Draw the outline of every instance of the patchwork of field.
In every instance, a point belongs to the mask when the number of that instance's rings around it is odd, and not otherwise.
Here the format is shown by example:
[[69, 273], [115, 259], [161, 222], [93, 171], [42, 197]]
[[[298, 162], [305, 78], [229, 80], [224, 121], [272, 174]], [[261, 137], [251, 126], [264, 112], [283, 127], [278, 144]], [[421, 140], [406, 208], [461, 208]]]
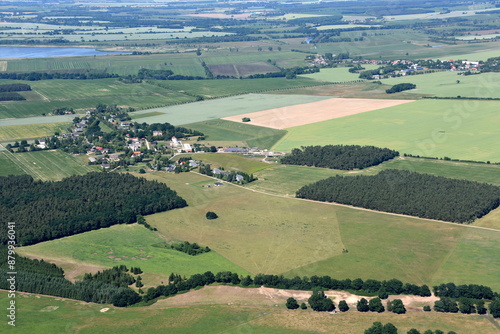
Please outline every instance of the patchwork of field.
[[255, 74], [273, 72], [279, 72], [279, 68], [276, 67], [266, 62], [256, 62], [244, 64], [220, 64], [208, 65], [208, 67], [212, 73], [216, 76], [218, 75], [225, 76], [244, 77]]
[[314, 102], [326, 99], [326, 97], [300, 95], [296, 96], [292, 96], [265, 94], [248, 94], [244, 95], [212, 100], [161, 108], [155, 108], [134, 113], [135, 116], [145, 113], [158, 112], [164, 114], [160, 116], [153, 116], [142, 118], [135, 118], [136, 122], [157, 123], [162, 123], [167, 122], [174, 125], [180, 125], [210, 120], [228, 116], [237, 115], [246, 112], [252, 112], [302, 103]]
[[55, 181], [73, 175], [82, 175], [92, 171], [97, 171], [101, 170], [101, 166], [89, 166], [85, 156], [80, 157], [76, 157], [58, 150], [51, 151], [40, 151], [20, 153], [11, 153], [7, 151], [0, 152], [0, 157], [1, 161], [5, 161], [11, 166], [5, 169], [2, 163], [2, 173], [8, 173], [12, 171], [16, 174], [28, 174], [39, 180], [48, 181]]
[[[330, 275], [337, 278], [372, 278], [382, 280], [396, 277], [403, 281], [418, 284], [431, 284], [447, 282], [447, 277], [453, 277], [453, 281], [458, 284], [471, 283], [491, 285], [494, 289], [500, 288], [497, 278], [500, 273], [500, 243], [495, 244], [492, 240], [500, 240], [500, 231], [480, 230], [467, 231], [473, 228], [464, 225], [448, 224], [413, 218], [360, 210], [339, 206], [268, 195], [227, 184], [220, 187], [205, 187], [215, 181], [200, 175], [189, 173], [177, 174], [154, 173], [146, 174], [146, 178], [164, 181], [188, 201], [189, 207], [146, 217], [147, 221], [162, 233], [174, 238], [207, 245], [232, 262], [253, 274], [264, 272], [292, 276]], [[218, 220], [208, 221], [203, 216], [208, 211], [215, 211], [219, 216]], [[344, 248], [349, 253], [341, 253]], [[478, 249], [472, 253], [469, 249]]]
[[230, 96], [241, 94], [274, 91], [302, 87], [315, 86], [325, 84], [315, 80], [304, 78], [299, 78], [292, 80], [281, 78], [267, 78], [263, 79], [255, 79], [241, 80], [237, 79], [215, 80], [181, 80], [155, 81], [155, 84], [170, 90], [188, 94], [201, 96], [204, 98], [210, 98]]
[[[177, 334], [198, 333], [225, 333], [234, 334], [243, 332], [269, 334], [306, 334], [313, 330], [320, 333], [325, 332], [336, 334], [361, 333], [372, 325], [373, 321], [389, 322], [397, 326], [401, 333], [417, 327], [421, 332], [427, 329], [440, 329], [446, 332], [453, 330], [462, 334], [476, 334], [479, 327], [484, 334], [498, 333], [495, 327], [485, 316], [456, 314], [413, 312], [401, 315], [385, 312], [380, 314], [351, 312], [335, 314], [333, 319], [331, 314], [324, 312], [315, 312], [310, 310], [285, 310], [285, 299], [281, 297], [259, 295], [258, 289], [244, 289], [252, 304], [243, 305], [233, 301], [232, 295], [239, 294], [233, 289], [215, 296], [209, 295], [207, 288], [182, 295], [188, 299], [195, 295], [203, 294], [203, 302], [198, 305], [168, 305], [169, 298], [147, 307], [117, 308], [110, 305], [102, 305], [59, 298], [18, 293], [18, 312], [25, 315], [16, 320], [16, 333], [31, 333], [50, 334], [55, 332], [104, 333], [121, 333], [142, 331], [153, 332], [165, 332]], [[0, 303], [5, 306], [8, 302], [8, 292], [0, 290]], [[216, 304], [217, 299], [225, 299], [231, 303]]]
[[[101, 79], [97, 80], [45, 80], [33, 82], [29, 81], [19, 81], [30, 84], [35, 93], [40, 95], [42, 99], [0, 103], [0, 118], [25, 117], [52, 113], [54, 109], [66, 107], [81, 111], [88, 108], [93, 108], [100, 103], [109, 105], [116, 104], [122, 107], [132, 107], [138, 109], [142, 109], [195, 101], [193, 97], [180, 93], [166, 90], [158, 86], [145, 83], [139, 84], [127, 84], [114, 79]], [[1, 83], [12, 83], [12, 81], [2, 80]]]
[[0, 142], [11, 142], [22, 139], [34, 139], [47, 136], [52, 136], [56, 132], [63, 133], [70, 123], [43, 123], [41, 124], [11, 125], [9, 126], [0, 126]]
[[500, 118], [498, 118], [498, 102], [492, 101], [423, 100], [365, 113], [286, 129], [288, 133], [272, 148], [276, 151], [289, 151], [296, 147], [311, 145], [340, 144], [348, 144], [371, 145], [395, 149], [403, 153], [409, 153], [415, 155], [435, 157], [450, 157], [455, 159], [500, 162], [500, 151], [492, 149], [491, 143], [498, 142], [498, 129], [500, 125]]
[[[161, 280], [167, 280], [170, 273], [176, 273], [187, 276], [208, 271], [218, 272], [223, 271], [230, 271], [242, 274], [248, 274], [247, 272], [213, 251], [195, 256], [191, 256], [185, 253], [165, 248], [165, 242], [171, 240], [168, 235], [160, 236], [140, 225], [133, 224], [131, 225], [116, 225], [111, 227], [45, 242], [30, 246], [18, 248], [18, 253], [24, 256], [36, 257], [51, 261], [73, 263], [89, 266], [99, 266], [110, 267], [123, 264], [129, 267], [140, 267], [144, 272], [145, 279], [151, 274], [150, 279], [145, 281], [148, 285], [155, 286], [159, 285]], [[65, 264], [61, 265], [65, 270]]]
[[[460, 75], [457, 72], [447, 71], [428, 74], [407, 76], [381, 80], [384, 84], [391, 85], [402, 83], [414, 83], [418, 88], [408, 91], [408, 93], [426, 94], [431, 96], [446, 97], [455, 97], [459, 96], [463, 97], [482, 98], [500, 98], [500, 73], [495, 73], [491, 72], [475, 75], [464, 76]], [[400, 94], [396, 93], [391, 95], [395, 98]]]
[[[309, 78], [317, 80], [333, 82], [345, 82], [363, 80], [359, 78], [359, 73], [349, 73], [349, 68], [345, 67], [339, 67], [337, 68], [325, 68], [320, 70], [320, 72], [309, 74], [299, 75], [302, 77]], [[362, 66], [367, 70], [375, 69], [379, 67], [378, 65], [367, 65], [363, 64]]]
[[219, 141], [240, 141], [251, 147], [257, 147], [263, 149], [269, 149], [287, 132], [284, 130], [278, 130], [264, 127], [260, 127], [246, 123], [238, 122], [233, 122], [220, 119], [212, 120], [184, 125], [185, 127], [202, 132], [208, 142]]
[[222, 118], [230, 121], [239, 122], [243, 118], [251, 118], [250, 124], [277, 129], [282, 129], [334, 119], [375, 110], [408, 103], [413, 101], [407, 100], [391, 100], [334, 98], [332, 99], [305, 104], [301, 104], [257, 112], [243, 114]]

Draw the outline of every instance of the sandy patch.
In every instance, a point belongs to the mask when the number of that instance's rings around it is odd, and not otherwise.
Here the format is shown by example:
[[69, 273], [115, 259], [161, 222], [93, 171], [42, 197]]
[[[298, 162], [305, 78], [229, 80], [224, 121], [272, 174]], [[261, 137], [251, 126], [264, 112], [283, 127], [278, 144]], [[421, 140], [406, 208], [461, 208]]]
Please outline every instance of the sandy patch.
[[102, 313], [106, 312], [110, 309], [108, 308], [103, 308], [99, 311]]
[[237, 122], [241, 122], [243, 117], [247, 117], [251, 119], [249, 124], [278, 129], [283, 129], [338, 118], [375, 110], [394, 106], [415, 101], [410, 100], [363, 99], [346, 98], [334, 98], [326, 100], [272, 109], [222, 118], [226, 120]]

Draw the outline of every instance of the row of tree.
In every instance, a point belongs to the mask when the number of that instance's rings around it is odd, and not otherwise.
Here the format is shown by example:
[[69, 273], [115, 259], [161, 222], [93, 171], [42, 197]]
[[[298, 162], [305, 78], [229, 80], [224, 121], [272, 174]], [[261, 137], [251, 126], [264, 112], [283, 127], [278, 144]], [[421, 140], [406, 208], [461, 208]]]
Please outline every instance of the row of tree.
[[[397, 327], [392, 324], [393, 323], [388, 323], [384, 325], [380, 322], [374, 322], [372, 326], [364, 331], [364, 334], [397, 334], [399, 333]], [[438, 330], [432, 331], [434, 330], [427, 330], [422, 334], [445, 334], [445, 332]], [[418, 330], [414, 328], [413, 328], [408, 331], [407, 330], [407, 334], [420, 334], [422, 333]], [[450, 331], [446, 334], [457, 334], [457, 333], [453, 331]]]
[[54, 239], [121, 223], [135, 223], [138, 215], [145, 215], [183, 207], [187, 205], [186, 201], [180, 197], [163, 183], [136, 177], [129, 174], [107, 173], [99, 173], [95, 172], [80, 176], [72, 176], [56, 182], [48, 182], [36, 181], [30, 176], [26, 175], [0, 177], [0, 210], [2, 214], [0, 220], [0, 244], [6, 244], [8, 240], [7, 229], [7, 222], [16, 222], [16, 229], [20, 246]]
[[409, 215], [431, 219], [435, 219], [459, 223], [468, 223], [485, 215], [492, 210], [498, 207], [500, 203], [500, 188], [489, 184], [441, 177], [401, 170], [385, 170], [374, 176], [337, 176], [328, 178], [303, 187], [296, 192], [296, 197], [320, 201], [334, 202], [376, 210]]
[[199, 245], [196, 243], [191, 243], [187, 241], [183, 241], [185, 242], [178, 243], [174, 243], [170, 245], [170, 248], [187, 254], [193, 256], [208, 252], [212, 251], [211, 250], [207, 245], [207, 247], [203, 247]]
[[325, 146], [307, 146], [293, 149], [291, 153], [281, 158], [281, 164], [301, 165], [346, 170], [361, 169], [376, 165], [393, 158], [400, 154], [396, 151], [385, 148], [380, 148], [373, 146], [345, 145], [327, 145]]
[[25, 91], [29, 91], [31, 90], [31, 86], [27, 84], [14, 83], [12, 84], [4, 84], [0, 85], [0, 92], [12, 92]]
[[416, 85], [411, 83], [399, 83], [401, 84], [397, 84], [386, 90], [386, 93], [389, 94], [395, 93], [407, 90], [415, 89], [416, 87]]

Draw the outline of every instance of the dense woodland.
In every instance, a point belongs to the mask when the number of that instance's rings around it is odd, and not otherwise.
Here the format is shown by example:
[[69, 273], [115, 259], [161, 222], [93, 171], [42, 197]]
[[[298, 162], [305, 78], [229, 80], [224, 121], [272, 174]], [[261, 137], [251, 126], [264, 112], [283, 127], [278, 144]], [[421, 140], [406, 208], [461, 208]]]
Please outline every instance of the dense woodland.
[[415, 89], [416, 87], [416, 85], [411, 83], [399, 83], [401, 84], [397, 84], [386, 90], [387, 95], [388, 94], [391, 94], [407, 90]]
[[372, 146], [346, 145], [327, 145], [325, 146], [309, 146], [293, 149], [291, 153], [281, 158], [281, 164], [300, 165], [346, 170], [361, 169], [376, 165], [393, 158], [400, 154], [396, 151], [385, 148], [380, 148]]
[[334, 202], [377, 210], [460, 223], [468, 223], [483, 216], [500, 205], [500, 188], [492, 185], [469, 181], [435, 176], [400, 170], [385, 170], [374, 176], [336, 176], [307, 185], [297, 191], [296, 197], [321, 201]]
[[103, 172], [69, 177], [57, 182], [49, 182], [35, 181], [31, 176], [25, 175], [0, 177], [0, 209], [2, 213], [0, 229], [0, 243], [4, 245], [7, 241], [7, 222], [16, 222], [17, 241], [21, 246], [54, 239], [121, 223], [132, 223], [137, 221], [137, 215], [145, 215], [186, 206], [186, 201], [180, 197], [163, 183], [138, 178], [128, 174], [110, 173]]

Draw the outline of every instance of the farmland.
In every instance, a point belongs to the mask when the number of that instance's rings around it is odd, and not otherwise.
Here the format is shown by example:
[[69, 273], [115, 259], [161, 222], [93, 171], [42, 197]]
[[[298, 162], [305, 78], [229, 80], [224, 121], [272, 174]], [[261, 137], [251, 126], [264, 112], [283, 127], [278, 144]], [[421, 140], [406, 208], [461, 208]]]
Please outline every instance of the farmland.
[[270, 167], [271, 165], [267, 163], [263, 162], [258, 158], [252, 158], [244, 156], [231, 154], [218, 154], [202, 153], [196, 155], [192, 157], [205, 163], [211, 164], [213, 168], [214, 167], [222, 167], [226, 170], [232, 170], [244, 172], [249, 174], [254, 173], [259, 171]]
[[219, 99], [198, 102], [190, 104], [159, 108], [155, 108], [144, 111], [134, 112], [135, 117], [143, 113], [160, 112], [164, 115], [141, 118], [136, 118], [135, 121], [148, 123], [167, 122], [174, 125], [181, 125], [215, 119], [223, 117], [241, 114], [243, 112], [251, 112], [269, 109], [278, 107], [310, 102], [326, 99], [326, 97], [312, 96], [292, 96], [265, 94], [249, 94]]
[[[356, 81], [360, 80], [358, 73], [350, 73], [347, 68], [340, 67], [338, 68], [329, 68], [323, 69], [319, 72], [311, 74], [305, 74], [300, 77], [304, 77], [322, 81], [337, 82], [343, 82]], [[369, 70], [377, 68], [377, 65], [363, 65], [365, 70]]]
[[496, 102], [482, 101], [462, 101], [424, 100], [370, 112], [287, 129], [288, 133], [272, 148], [278, 151], [287, 151], [302, 145], [346, 144], [374, 145], [380, 147], [386, 147], [415, 155], [437, 157], [448, 157], [466, 160], [490, 161], [495, 162], [500, 161], [500, 152], [491, 151], [490, 142], [495, 141], [499, 121], [496, 115]]
[[159, 285], [161, 280], [166, 280], [172, 272], [184, 275], [191, 275], [208, 271], [218, 272], [227, 270], [246, 275], [245, 271], [214, 252], [210, 252], [195, 256], [191, 256], [175, 250], [164, 248], [165, 240], [170, 240], [168, 235], [161, 237], [142, 226], [135, 224], [133, 225], [119, 225], [46, 242], [31, 246], [23, 247], [18, 249], [19, 254], [26, 256], [35, 256], [63, 263], [74, 263], [89, 266], [99, 266], [110, 267], [123, 264], [129, 267], [139, 267], [146, 273], [145, 280], [151, 274], [152, 281], [146, 283], [154, 286]]
[[[491, 241], [500, 239], [500, 232], [484, 231], [480, 230], [468, 233], [469, 227], [359, 210], [344, 207], [265, 195], [229, 185], [216, 188], [194, 186], [201, 182], [208, 182], [208, 178], [190, 174], [169, 175], [161, 174], [147, 174], [148, 178], [163, 180], [185, 198], [190, 198], [189, 207], [164, 213], [155, 214], [147, 217], [149, 223], [158, 228], [160, 232], [181, 240], [191, 240], [210, 247], [237, 265], [254, 274], [260, 272], [285, 273], [287, 277], [310, 275], [330, 275], [337, 278], [361, 278], [389, 279], [393, 277], [417, 284], [431, 284], [442, 282], [448, 274], [454, 277], [455, 282], [465, 283], [472, 280], [470, 273], [482, 273], [475, 277], [475, 282], [499, 287], [495, 280], [499, 273], [496, 268], [498, 249]], [[209, 210], [217, 213], [220, 217], [211, 223], [204, 220], [204, 213]], [[471, 247], [477, 247], [477, 252], [466, 252]], [[473, 261], [478, 254], [483, 256], [481, 261]], [[477, 235], [490, 235], [485, 239], [477, 238]], [[342, 253], [342, 249], [348, 249], [348, 254]]]
[[[42, 151], [19, 153], [14, 154], [3, 150], [2, 155], [2, 160], [6, 161], [11, 167], [6, 170], [13, 170], [15, 174], [28, 174], [32, 176], [36, 179], [45, 181], [52, 180], [50, 181], [58, 180], [73, 175], [81, 175], [93, 171], [97, 171], [101, 168], [97, 166], [88, 166], [85, 158], [82, 159], [60, 151]], [[5, 173], [3, 167], [1, 172]]]
[[0, 142], [11, 142], [22, 139], [34, 139], [47, 136], [52, 136], [56, 132], [66, 132], [64, 131], [70, 123], [43, 123], [41, 124], [11, 125], [12, 126], [0, 126]]

